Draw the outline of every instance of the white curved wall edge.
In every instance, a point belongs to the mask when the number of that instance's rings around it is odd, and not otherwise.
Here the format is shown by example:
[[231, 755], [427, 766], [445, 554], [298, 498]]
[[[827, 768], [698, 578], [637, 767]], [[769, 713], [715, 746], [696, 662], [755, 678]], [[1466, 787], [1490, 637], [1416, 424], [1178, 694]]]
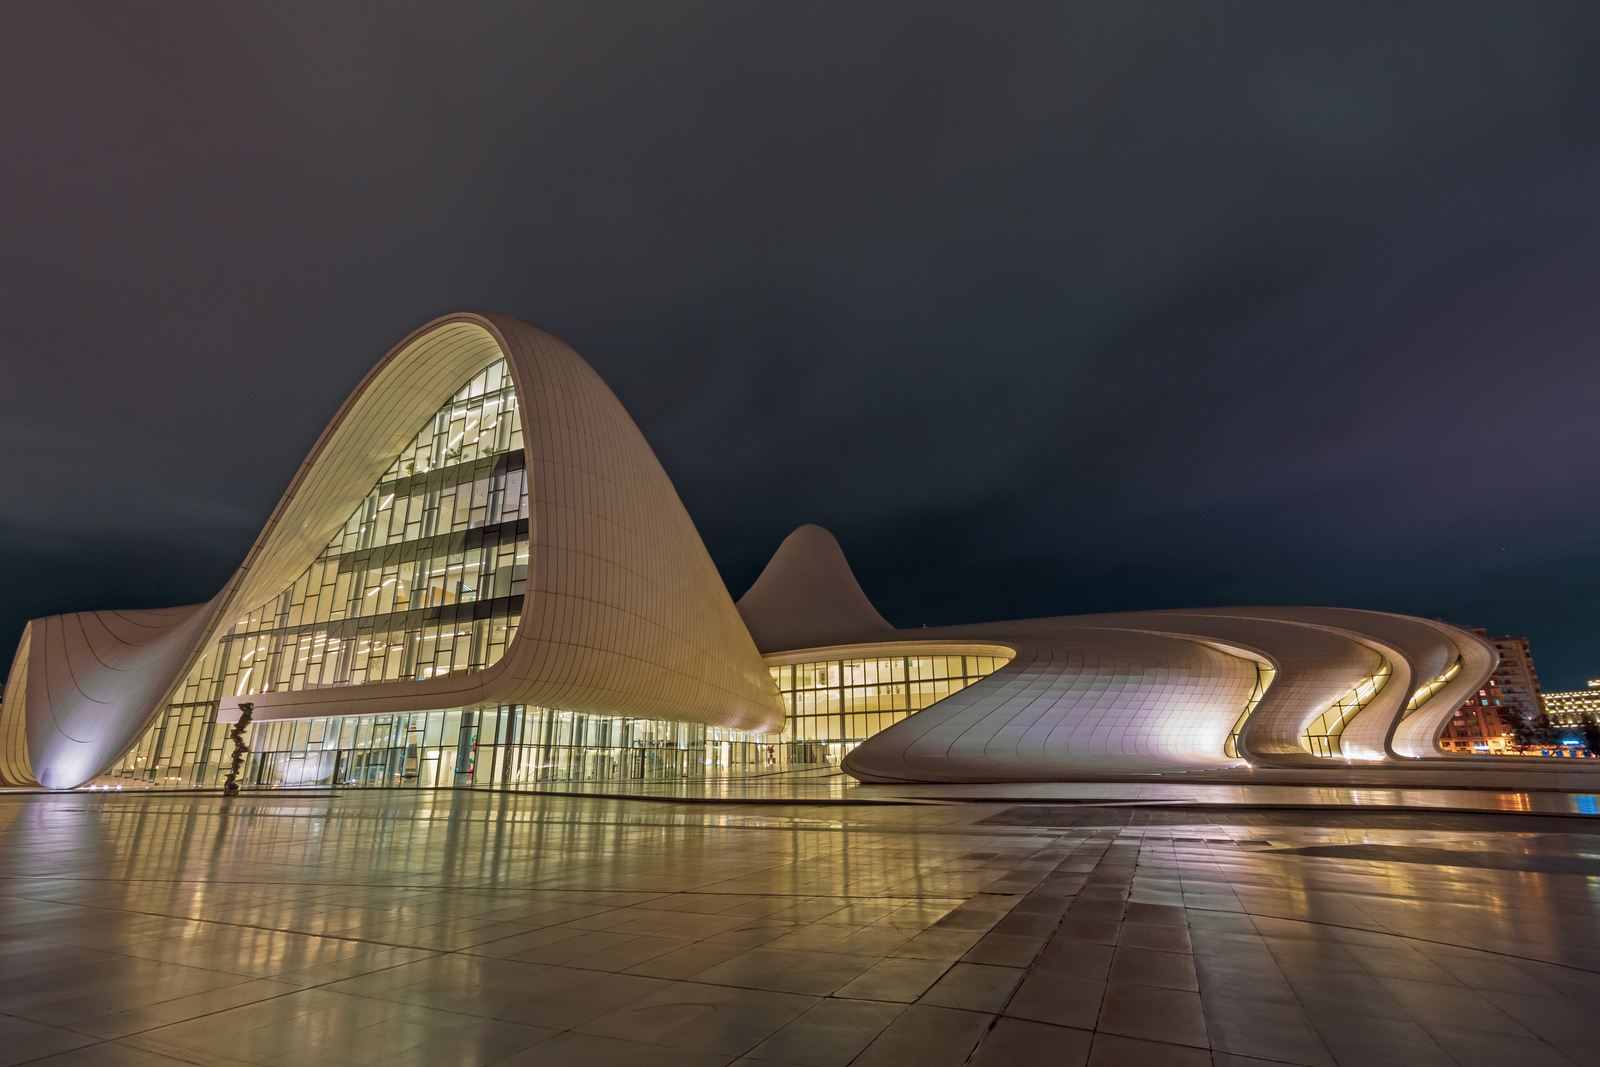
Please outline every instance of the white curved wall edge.
[[[47, 788], [71, 788], [94, 776], [137, 739], [150, 710], [169, 692], [208, 619], [209, 604], [149, 611], [89, 611], [31, 620], [24, 636], [26, 651], [12, 672], [24, 674], [18, 702], [7, 692], [7, 742], [12, 742], [17, 720], [21, 720], [26, 746], [22, 753], [8, 752], [7, 779], [30, 779]], [[26, 770], [15, 766], [18, 755], [26, 755]]]
[[[917, 630], [922, 639], [958, 642], [983, 639], [1014, 644], [1019, 654], [1007, 667], [866, 740], [846, 757], [842, 768], [862, 781], [978, 782], [1058, 779], [1075, 772], [1129, 772], [1230, 765], [1220, 748], [1253, 689], [1255, 662], [1271, 664], [1277, 675], [1243, 726], [1241, 748], [1254, 766], [1319, 767], [1344, 761], [1311, 755], [1300, 743], [1307, 726], [1387, 660], [1391, 677], [1346, 729], [1359, 720], [1381, 737], [1399, 730], [1402, 746], [1419, 737], [1433, 755], [1444, 719], [1493, 669], [1493, 646], [1447, 624], [1355, 609], [1255, 608], [1124, 613]], [[1458, 652], [1457, 633], [1467, 665], [1460, 675], [1402, 723], [1400, 716], [1416, 687], [1437, 676]], [[1223, 698], [1209, 704], [1193, 690], [1213, 683], [1217, 668], [1195, 655], [1204, 649], [1249, 666], [1215, 689]], [[1204, 723], [1185, 743], [1175, 744], [1163, 727], [1195, 711]], [[1091, 738], [1109, 718], [1121, 718], [1116, 742], [1099, 745]], [[852, 646], [843, 642], [829, 649], [847, 657]], [[1151, 639], [1172, 641], [1166, 648], [1149, 644]], [[1113, 684], [1095, 685], [1109, 671]], [[1381, 748], [1377, 758], [1395, 758]]]
[[849, 659], [868, 659], [901, 656], [949, 656], [953, 655], [986, 656], [1009, 660], [1015, 656], [1017, 649], [1016, 645], [985, 641], [966, 641], [962, 642], [938, 641], [899, 640], [886, 642], [823, 646], [812, 648], [804, 648], [766, 655], [764, 660], [771, 666]]
[[1407, 628], [1402, 634], [1395, 625], [1385, 637], [1402, 650], [1412, 667], [1410, 677], [1403, 686], [1391, 681], [1394, 694], [1383, 693], [1347, 725], [1342, 740], [1343, 751], [1348, 758], [1375, 761], [1394, 758], [1387, 741], [1416, 691], [1436, 678], [1453, 664], [1459, 654], [1456, 645], [1430, 626], [1423, 626], [1417, 620], [1395, 617]]
[[[518, 631], [502, 659], [477, 675], [247, 696], [262, 718], [384, 713], [510, 703], [536, 704], [598, 714], [676, 719], [756, 732], [782, 729], [782, 699], [666, 474], [620, 403], [584, 360], [552, 335], [507, 316], [462, 314], [434, 320], [401, 342], [364, 378], [317, 441], [235, 575], [209, 605], [166, 612], [81, 613], [30, 622], [23, 710], [32, 775], [50, 788], [72, 787], [97, 774], [132, 743], [223, 629], [281, 592], [313, 561], [421, 425], [454, 390], [489, 363], [505, 356], [523, 412], [524, 446], [530, 479], [531, 541], [528, 587]], [[161, 615], [192, 612], [146, 645], [140, 666], [102, 639], [103, 616]]]
[[1333, 703], [1380, 668], [1384, 652], [1349, 634], [1269, 616], [1263, 608], [1235, 613], [1198, 610], [1142, 613], [1115, 617], [1124, 627], [1138, 621], [1161, 626], [1190, 640], [1222, 638], [1257, 649], [1277, 673], [1241, 731], [1239, 746], [1244, 758], [1257, 766], [1301, 765], [1316, 759], [1301, 746], [1306, 727]]
[[1228, 765], [1220, 747], [1257, 682], [1256, 660], [1229, 654], [1204, 643], [1147, 632], [1096, 627], [1090, 617], [917, 630], [927, 641], [1007, 643], [1018, 649], [1014, 658], [998, 671], [867, 739], [845, 758], [844, 770], [863, 781], [979, 782], [1058, 779], [1065, 770], [1134, 771]]
[[1428, 620], [1421, 620], [1436, 629], [1457, 647], [1462, 660], [1462, 671], [1412, 714], [1393, 723], [1386, 741], [1386, 749], [1398, 758], [1435, 758], [1447, 755], [1438, 743], [1442, 730], [1457, 708], [1488, 681], [1498, 663], [1498, 652], [1490, 642], [1464, 629]]

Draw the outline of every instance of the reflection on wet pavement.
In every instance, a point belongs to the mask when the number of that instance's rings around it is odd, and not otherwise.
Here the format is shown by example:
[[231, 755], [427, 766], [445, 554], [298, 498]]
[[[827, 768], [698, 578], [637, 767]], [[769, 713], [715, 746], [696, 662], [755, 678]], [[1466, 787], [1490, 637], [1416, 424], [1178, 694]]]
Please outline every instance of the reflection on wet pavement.
[[1011, 788], [984, 801], [978, 787], [862, 792], [815, 780], [790, 787], [816, 803], [785, 805], [781, 786], [763, 786], [759, 805], [449, 791], [244, 795], [86, 793], [0, 796], [0, 1064], [358, 1064], [721, 1065], [1162, 1064], [1600, 1064], [1600, 821], [1572, 813], [1571, 796], [1508, 793], [1125, 786]]

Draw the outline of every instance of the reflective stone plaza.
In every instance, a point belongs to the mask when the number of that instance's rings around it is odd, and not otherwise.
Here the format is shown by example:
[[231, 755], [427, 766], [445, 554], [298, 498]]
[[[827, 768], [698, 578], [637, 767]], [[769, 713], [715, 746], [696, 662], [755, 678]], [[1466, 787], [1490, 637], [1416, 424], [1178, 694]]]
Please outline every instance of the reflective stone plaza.
[[1551, 1065], [1600, 1063], [1600, 828], [1589, 795], [1416, 790], [1402, 798], [1359, 789], [1069, 787], [862, 788], [838, 779], [769, 782], [736, 796], [629, 797], [451, 791], [272, 792], [225, 800], [214, 793], [17, 793], [0, 797], [0, 1065], [357, 1064], [721, 1067], [731, 1063], [845, 1067], [1051, 1064]]

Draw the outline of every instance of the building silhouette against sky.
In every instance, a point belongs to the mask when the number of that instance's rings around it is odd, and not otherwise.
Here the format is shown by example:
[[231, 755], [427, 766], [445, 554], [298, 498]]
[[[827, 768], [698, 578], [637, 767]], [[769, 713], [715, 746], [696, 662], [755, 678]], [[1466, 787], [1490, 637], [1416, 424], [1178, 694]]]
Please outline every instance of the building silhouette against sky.
[[463, 314], [437, 319], [403, 341], [368, 374], [317, 441], [233, 579], [208, 603], [165, 609], [88, 611], [31, 621], [18, 647], [0, 711], [6, 783], [216, 785], [225, 766], [225, 732], [250, 703], [254, 752], [245, 772], [251, 784], [516, 785], [547, 781], [676, 777], [839, 766], [862, 781], [996, 781], [1231, 767], [1305, 767], [1471, 757], [1438, 741], [1449, 716], [1493, 677], [1511, 700], [1539, 698], [1525, 640], [1495, 639], [1438, 621], [1341, 608], [1244, 607], [1136, 612], [897, 630], [870, 605], [831, 533], [801, 525], [736, 606], [656, 457], [616, 398], [585, 361], [550, 334], [506, 316]]

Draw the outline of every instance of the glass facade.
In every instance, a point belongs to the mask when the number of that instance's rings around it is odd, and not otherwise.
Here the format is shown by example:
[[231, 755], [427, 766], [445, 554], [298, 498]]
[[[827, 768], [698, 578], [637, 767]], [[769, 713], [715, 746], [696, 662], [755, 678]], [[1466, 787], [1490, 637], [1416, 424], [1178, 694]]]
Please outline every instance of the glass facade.
[[756, 772], [776, 767], [777, 751], [759, 737], [694, 724], [596, 716], [536, 707], [506, 706], [494, 709], [266, 722], [252, 727], [252, 748], [241, 781], [257, 786], [361, 786], [514, 788], [548, 783], [614, 781], [695, 777]]
[[[522, 607], [531, 537], [528, 487], [518, 403], [505, 365], [488, 366], [452, 396], [418, 432], [309, 567], [282, 593], [227, 629], [186, 678], [173, 702], [99, 784], [189, 787], [217, 785], [227, 769], [227, 728], [214, 721], [222, 697], [431, 678], [480, 670], [499, 659], [515, 633]], [[864, 739], [991, 673], [1010, 659], [983, 645], [984, 655], [893, 656], [771, 666], [789, 715], [782, 735], [744, 734], [695, 724], [599, 716], [533, 706], [253, 723], [243, 781], [254, 786], [502, 787], [564, 782], [694, 777], [828, 768]]]
[[528, 492], [519, 408], [506, 364], [501, 360], [478, 373], [445, 402], [405, 447], [313, 563], [283, 593], [235, 623], [193, 668], [172, 703], [110, 773], [159, 784], [214, 784], [227, 730], [214, 724], [221, 697], [436, 677], [482, 670], [503, 655], [520, 618], [530, 543]]
[[1342, 755], [1341, 740], [1345, 727], [1383, 688], [1393, 675], [1392, 665], [1387, 659], [1380, 657], [1380, 666], [1376, 672], [1355, 686], [1320, 715], [1306, 728], [1301, 743], [1313, 756], [1336, 757]]
[[[1302, 739], [1303, 746], [1314, 755], [1336, 757], [1342, 755], [1341, 740], [1344, 729], [1357, 713], [1365, 708], [1383, 687], [1393, 673], [1392, 665], [1385, 658], [1378, 672], [1355, 687], [1309, 725]], [[1416, 690], [1402, 711], [1402, 719], [1420, 708], [1461, 671], [1462, 661], [1459, 655], [1455, 662], [1441, 674]]]
[[480, 372], [436, 413], [403, 451], [324, 550], [291, 587], [227, 631], [214, 650], [222, 696], [437, 677], [481, 670], [501, 657], [520, 617], [529, 551], [528, 489], [516, 398], [503, 360]]
[[1404, 709], [1401, 717], [1405, 718], [1419, 709], [1461, 671], [1463, 664], [1462, 658], [1458, 656], [1454, 663], [1438, 676], [1416, 690]]
[[[260, 722], [252, 725], [242, 781], [251, 786], [515, 787], [541, 784], [741, 775], [831, 768], [861, 740], [1004, 666], [1008, 656], [944, 655], [830, 661], [772, 666], [790, 715], [783, 734], [759, 735], [677, 722], [598, 716], [541, 707], [503, 706], [494, 709]], [[215, 786], [226, 771], [226, 727], [214, 725], [216, 700], [182, 700], [100, 781], [100, 785]], [[217, 690], [216, 674], [197, 669], [182, 695], [189, 697]]]
[[796, 762], [835, 763], [860, 742], [917, 711], [960, 690], [1009, 662], [1010, 656], [980, 655], [942, 655], [833, 660], [772, 666], [772, 676], [784, 698], [788, 718], [782, 741], [797, 747]]

